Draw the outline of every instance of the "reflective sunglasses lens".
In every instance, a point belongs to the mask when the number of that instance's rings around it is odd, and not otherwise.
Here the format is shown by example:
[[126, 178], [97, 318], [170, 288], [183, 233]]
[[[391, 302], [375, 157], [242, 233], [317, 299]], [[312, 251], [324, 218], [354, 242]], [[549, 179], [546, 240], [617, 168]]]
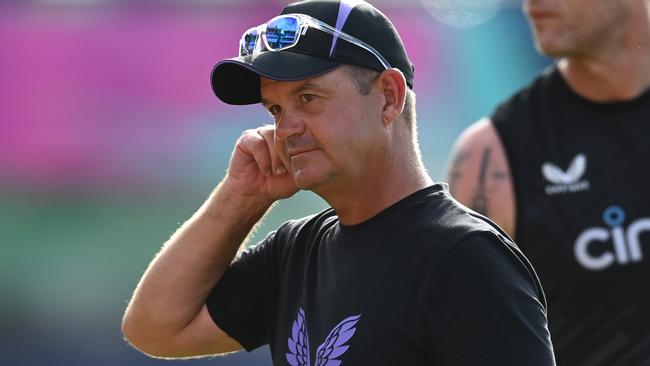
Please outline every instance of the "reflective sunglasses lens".
[[256, 43], [258, 38], [258, 30], [253, 28], [248, 30], [242, 37], [240, 44], [240, 56], [243, 56], [252, 54], [255, 48]]
[[276, 50], [292, 46], [296, 43], [298, 35], [298, 19], [293, 17], [283, 17], [274, 20], [267, 24], [265, 35], [267, 43], [269, 48]]

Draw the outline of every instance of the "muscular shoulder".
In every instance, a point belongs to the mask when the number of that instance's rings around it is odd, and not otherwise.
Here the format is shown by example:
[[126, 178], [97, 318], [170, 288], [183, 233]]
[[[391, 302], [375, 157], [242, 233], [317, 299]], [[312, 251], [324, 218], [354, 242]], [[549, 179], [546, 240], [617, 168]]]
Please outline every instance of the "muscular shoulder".
[[449, 184], [452, 196], [463, 204], [481, 214], [488, 216], [509, 234], [513, 236], [515, 227], [515, 209], [514, 194], [508, 162], [502, 143], [490, 119], [484, 118], [470, 126], [461, 134], [456, 142], [451, 154], [448, 165], [446, 178]]
[[[484, 118], [467, 127], [458, 138], [455, 143], [452, 153], [453, 158], [450, 162], [449, 169], [449, 173], [459, 173], [453, 170], [463, 164], [479, 170], [474, 175], [481, 173], [480, 169], [483, 164], [488, 164], [493, 163], [500, 158], [505, 158], [504, 151], [494, 126], [491, 120], [487, 118]], [[454, 195], [457, 185], [455, 184], [459, 178], [465, 178], [461, 175], [455, 174], [451, 174], [448, 178], [452, 195]]]
[[498, 148], [499, 138], [490, 118], [483, 118], [466, 128], [457, 139], [455, 147], [457, 148], [461, 148], [466, 152], [471, 152], [481, 150], [482, 147], [497, 145], [496, 148]]

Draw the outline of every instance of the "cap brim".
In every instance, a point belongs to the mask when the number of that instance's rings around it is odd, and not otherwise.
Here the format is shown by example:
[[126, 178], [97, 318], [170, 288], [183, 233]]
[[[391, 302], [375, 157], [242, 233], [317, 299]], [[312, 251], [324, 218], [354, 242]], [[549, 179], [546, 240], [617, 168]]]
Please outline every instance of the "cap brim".
[[250, 56], [238, 57], [220, 61], [214, 66], [211, 76], [211, 83], [213, 91], [218, 98], [227, 104], [242, 105], [259, 103], [261, 98], [260, 93], [260, 76], [273, 80], [284, 81], [295, 81], [317, 76], [328, 72], [340, 66], [341, 63], [308, 55], [286, 51], [272, 52], [267, 51], [259, 54], [254, 57]]

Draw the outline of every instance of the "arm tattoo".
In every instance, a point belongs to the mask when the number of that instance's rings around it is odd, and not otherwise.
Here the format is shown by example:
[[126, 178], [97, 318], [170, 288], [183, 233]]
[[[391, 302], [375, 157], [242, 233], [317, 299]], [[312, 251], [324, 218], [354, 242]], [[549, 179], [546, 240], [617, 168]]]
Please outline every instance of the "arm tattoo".
[[451, 165], [449, 173], [448, 172], [449, 185], [452, 191], [453, 196], [453, 189], [457, 181], [461, 178], [462, 174], [461, 173], [460, 166], [463, 162], [469, 158], [470, 154], [467, 151], [461, 150], [454, 157], [453, 161]]
[[478, 185], [476, 194], [471, 203], [471, 208], [483, 215], [487, 215], [487, 199], [485, 193], [485, 183], [488, 167], [490, 161], [491, 155], [491, 148], [487, 148], [483, 154], [481, 165]]

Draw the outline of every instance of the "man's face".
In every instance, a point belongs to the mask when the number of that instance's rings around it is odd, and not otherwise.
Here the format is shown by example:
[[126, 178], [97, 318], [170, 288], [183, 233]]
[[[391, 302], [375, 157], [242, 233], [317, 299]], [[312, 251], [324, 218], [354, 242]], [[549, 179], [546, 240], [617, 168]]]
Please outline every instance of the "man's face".
[[525, 0], [524, 9], [534, 33], [537, 47], [540, 52], [552, 57], [570, 57], [588, 54], [619, 35], [629, 18], [633, 2], [638, 0]]
[[354, 180], [363, 176], [373, 166], [372, 161], [376, 161], [387, 141], [381, 113], [382, 109], [380, 94], [375, 87], [368, 95], [361, 95], [346, 71], [340, 68], [321, 76], [298, 81], [284, 82], [261, 78], [261, 92], [263, 104], [275, 118], [275, 148], [283, 162], [293, 176], [298, 187], [315, 191], [321, 193], [341, 191], [346, 185], [358, 183]]

